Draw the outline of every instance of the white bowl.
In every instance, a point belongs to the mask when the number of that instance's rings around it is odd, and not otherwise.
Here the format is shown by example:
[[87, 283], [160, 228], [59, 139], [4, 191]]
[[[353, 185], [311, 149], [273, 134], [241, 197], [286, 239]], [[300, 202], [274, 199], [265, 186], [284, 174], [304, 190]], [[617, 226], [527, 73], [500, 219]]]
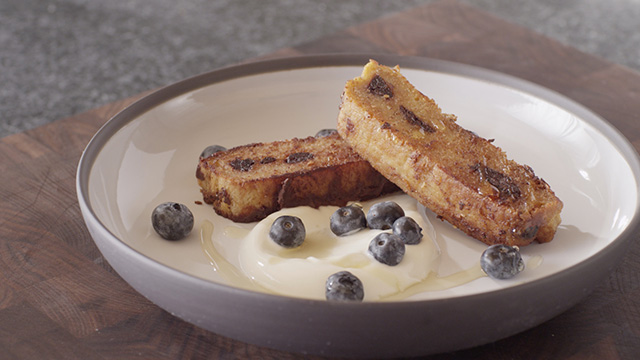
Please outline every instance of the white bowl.
[[[338, 356], [380, 357], [424, 355], [476, 346], [504, 338], [537, 325], [572, 307], [604, 279], [621, 259], [639, 225], [638, 200], [639, 161], [635, 150], [615, 128], [586, 108], [550, 90], [510, 76], [478, 68], [431, 59], [368, 54], [312, 56], [256, 62], [217, 70], [170, 85], [136, 102], [112, 118], [90, 141], [80, 161], [77, 179], [78, 198], [87, 227], [103, 255], [124, 280], [163, 309], [195, 325], [238, 340], [287, 351]], [[564, 202], [563, 221], [552, 243], [531, 245], [521, 250], [524, 256], [542, 263], [525, 271], [512, 281], [496, 281], [485, 277], [448, 290], [420, 293], [404, 301], [350, 304], [278, 296], [244, 289], [228, 282], [213, 270], [200, 248], [198, 230], [181, 242], [160, 241], [151, 228], [150, 212], [158, 204], [167, 200], [191, 204], [201, 199], [195, 177], [196, 158], [205, 146], [219, 144], [230, 147], [247, 143], [313, 135], [318, 129], [335, 127], [340, 95], [345, 81], [358, 75], [369, 57], [387, 65], [400, 65], [405, 76], [421, 91], [436, 100], [445, 112], [457, 114], [460, 124], [487, 138], [492, 138], [512, 159], [532, 166]], [[445, 275], [475, 264], [485, 246], [440, 221], [434, 221], [438, 244], [445, 250], [439, 274]], [[196, 217], [196, 230], [206, 219], [221, 229], [231, 222], [216, 215], [209, 206], [188, 205]], [[217, 232], [213, 237], [224, 243], [224, 234]]]

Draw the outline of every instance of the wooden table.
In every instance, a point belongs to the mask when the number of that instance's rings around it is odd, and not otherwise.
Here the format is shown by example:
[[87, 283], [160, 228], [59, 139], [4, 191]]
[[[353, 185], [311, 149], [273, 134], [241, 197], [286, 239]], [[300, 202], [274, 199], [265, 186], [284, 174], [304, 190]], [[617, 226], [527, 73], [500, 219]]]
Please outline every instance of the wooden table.
[[[0, 358], [57, 358], [74, 359], [117, 358], [258, 358], [291, 359], [299, 356], [249, 345], [210, 333], [174, 317], [142, 297], [118, 276], [100, 254], [89, 235], [82, 220], [75, 193], [75, 171], [82, 150], [99, 127], [113, 115], [135, 100], [140, 96], [119, 101], [33, 130], [0, 139]], [[640, 73], [586, 54], [457, 2], [445, 0], [357, 26], [313, 42], [272, 53], [269, 57], [318, 53], [355, 52], [378, 52], [439, 58], [488, 68], [526, 79], [559, 92], [585, 105], [609, 121], [626, 135], [636, 148], [640, 150]], [[561, 315], [537, 327], [499, 342], [438, 357], [448, 358], [504, 359], [509, 358], [600, 359], [631, 358], [640, 354], [640, 242], [636, 241], [616, 271], [585, 300]]]

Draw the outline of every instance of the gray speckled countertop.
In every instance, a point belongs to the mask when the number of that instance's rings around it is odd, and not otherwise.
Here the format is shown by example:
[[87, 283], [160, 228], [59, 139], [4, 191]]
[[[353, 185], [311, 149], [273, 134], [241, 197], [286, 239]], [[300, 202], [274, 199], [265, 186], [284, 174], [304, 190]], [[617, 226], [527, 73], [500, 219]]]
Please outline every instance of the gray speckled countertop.
[[[343, 0], [320, 1], [314, 0], [264, 0], [260, 1], [206, 0], [129, 0], [113, 1], [91, 0], [1, 0], [0, 8], [0, 137], [19, 132], [197, 74], [271, 52], [277, 49], [310, 41], [352, 25], [433, 1], [429, 0], [377, 1]], [[640, 0], [537, 0], [460, 0], [511, 22], [534, 30], [584, 51], [640, 71]]]

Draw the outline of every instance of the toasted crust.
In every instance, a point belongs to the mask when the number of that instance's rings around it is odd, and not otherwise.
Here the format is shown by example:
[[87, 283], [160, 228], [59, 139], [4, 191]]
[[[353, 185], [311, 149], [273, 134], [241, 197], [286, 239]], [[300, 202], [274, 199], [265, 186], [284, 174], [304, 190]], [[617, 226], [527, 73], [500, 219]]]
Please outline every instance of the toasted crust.
[[444, 114], [435, 102], [415, 89], [400, 73], [398, 68], [389, 68], [371, 60], [364, 68], [362, 76], [347, 82], [343, 94], [337, 129], [350, 146], [382, 174], [435, 213], [469, 235], [487, 244], [527, 245], [534, 241], [543, 242], [551, 241], [559, 224], [562, 204], [545, 181], [537, 177], [532, 169], [508, 159], [503, 151], [492, 143], [457, 125], [455, 116]]
[[348, 201], [357, 201], [370, 199], [399, 189], [376, 171], [344, 142], [338, 133], [323, 137], [312, 137], [241, 146], [201, 159], [197, 168], [196, 175], [205, 202], [212, 205], [218, 214], [237, 222], [251, 222], [261, 220], [271, 213], [284, 208], [305, 205], [315, 207], [326, 205], [344, 206]]

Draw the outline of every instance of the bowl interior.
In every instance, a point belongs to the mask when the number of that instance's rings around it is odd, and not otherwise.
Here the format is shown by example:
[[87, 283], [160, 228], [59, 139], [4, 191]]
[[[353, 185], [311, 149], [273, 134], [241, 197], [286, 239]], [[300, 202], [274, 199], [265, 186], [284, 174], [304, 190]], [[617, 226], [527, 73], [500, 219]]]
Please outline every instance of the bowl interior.
[[[87, 189], [90, 208], [106, 229], [135, 251], [181, 272], [214, 282], [235, 286], [214, 270], [202, 249], [199, 230], [205, 221], [213, 222], [213, 237], [220, 253], [232, 262], [237, 261], [237, 239], [228, 233], [230, 227], [251, 228], [251, 224], [239, 225], [217, 216], [209, 206], [194, 204], [202, 198], [194, 175], [200, 152], [208, 145], [217, 144], [229, 147], [250, 143], [309, 136], [324, 128], [334, 128], [344, 81], [360, 75], [361, 65], [317, 66], [251, 72], [224, 79], [201, 77], [198, 82], [187, 82], [164, 89], [130, 111], [116, 116], [101, 134], [104, 144], [97, 154], [90, 170]], [[554, 240], [547, 244], [534, 244], [521, 249], [529, 267], [514, 281], [499, 281], [483, 278], [447, 290], [417, 294], [410, 299], [434, 299], [470, 295], [514, 286], [558, 273], [584, 261], [605, 248], [623, 232], [637, 215], [638, 199], [635, 163], [629, 163], [627, 145], [619, 134], [595, 115], [557, 95], [511, 78], [503, 78], [452, 65], [433, 69], [408, 66], [401, 71], [417, 88], [437, 102], [444, 111], [457, 115], [461, 125], [483, 137], [495, 139], [495, 144], [505, 150], [510, 158], [532, 167], [539, 176], [549, 183], [564, 205], [561, 224]], [[462, 271], [476, 264], [485, 245], [466, 236], [427, 212], [438, 234], [436, 239], [443, 252], [439, 275], [447, 275]], [[194, 230], [188, 238], [178, 242], [162, 241], [151, 228], [150, 215], [155, 206], [166, 201], [177, 201], [189, 206], [196, 218]]]

